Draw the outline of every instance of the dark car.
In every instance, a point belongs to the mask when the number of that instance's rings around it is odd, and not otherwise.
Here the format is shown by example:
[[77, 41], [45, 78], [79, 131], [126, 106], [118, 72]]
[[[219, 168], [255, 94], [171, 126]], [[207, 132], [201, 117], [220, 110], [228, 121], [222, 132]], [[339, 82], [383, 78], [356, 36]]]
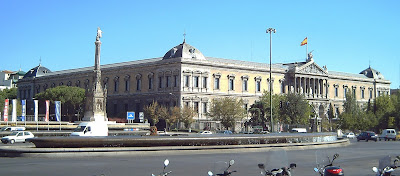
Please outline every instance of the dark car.
[[369, 141], [367, 140], [374, 140], [376, 142], [378, 137], [377, 136], [374, 132], [370, 131], [366, 131], [361, 133], [357, 136], [357, 141], [364, 140], [367, 142]]

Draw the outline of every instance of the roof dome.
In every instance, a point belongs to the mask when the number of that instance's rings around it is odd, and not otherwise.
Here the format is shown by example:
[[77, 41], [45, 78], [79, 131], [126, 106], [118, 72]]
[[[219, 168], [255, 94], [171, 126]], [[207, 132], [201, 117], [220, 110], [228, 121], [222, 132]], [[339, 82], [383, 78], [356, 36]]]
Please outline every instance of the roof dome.
[[176, 46], [171, 49], [164, 55], [163, 59], [177, 58], [181, 57], [182, 58], [192, 58], [201, 60], [205, 60], [205, 58], [203, 54], [198, 50], [194, 47], [186, 43], [184, 39], [184, 42], [181, 44]]
[[384, 77], [381, 72], [378, 71], [370, 67], [360, 72], [360, 74], [362, 74], [368, 77], [369, 78], [380, 79], [384, 79]]
[[51, 72], [50, 70], [45, 67], [44, 67], [39, 64], [40, 65], [31, 69], [25, 74], [23, 78], [30, 78], [43, 76], [48, 73]]

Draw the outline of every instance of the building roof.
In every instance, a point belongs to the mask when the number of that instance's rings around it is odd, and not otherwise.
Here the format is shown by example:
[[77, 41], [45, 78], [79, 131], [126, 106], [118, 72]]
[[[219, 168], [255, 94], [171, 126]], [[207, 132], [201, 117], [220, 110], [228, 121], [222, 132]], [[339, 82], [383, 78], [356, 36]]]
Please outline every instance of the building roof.
[[39, 65], [31, 69], [24, 75], [23, 79], [26, 78], [30, 78], [43, 76], [50, 72], [52, 72], [47, 68], [40, 65], [42, 64], [39, 64]]
[[163, 59], [177, 58], [181, 57], [182, 58], [191, 58], [201, 60], [205, 60], [205, 58], [204, 56], [199, 50], [192, 46], [186, 43], [184, 39], [183, 43], [176, 46], [172, 48], [164, 55]]
[[373, 69], [369, 66], [368, 68], [360, 72], [360, 74], [362, 74], [369, 78], [380, 79], [384, 79], [384, 77], [382, 73], [374, 69]]

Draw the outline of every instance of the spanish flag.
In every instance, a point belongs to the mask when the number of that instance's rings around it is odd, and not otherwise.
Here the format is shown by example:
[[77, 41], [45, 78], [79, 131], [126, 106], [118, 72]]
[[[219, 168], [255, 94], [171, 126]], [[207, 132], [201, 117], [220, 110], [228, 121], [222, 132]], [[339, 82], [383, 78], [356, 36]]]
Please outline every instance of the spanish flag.
[[308, 44], [307, 43], [307, 37], [301, 42], [301, 46]]

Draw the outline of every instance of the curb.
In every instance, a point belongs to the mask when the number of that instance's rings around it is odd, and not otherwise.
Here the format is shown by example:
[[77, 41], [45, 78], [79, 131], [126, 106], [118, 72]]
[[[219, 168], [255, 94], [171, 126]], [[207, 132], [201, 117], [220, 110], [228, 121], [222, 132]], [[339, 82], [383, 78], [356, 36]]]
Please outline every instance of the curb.
[[127, 156], [161, 154], [184, 154], [188, 152], [201, 154], [208, 153], [250, 152], [258, 152], [278, 147], [283, 148], [286, 150], [298, 150], [322, 148], [326, 148], [346, 146], [350, 144], [349, 139], [342, 139], [337, 141], [325, 142], [297, 143], [260, 144], [242, 145], [228, 145], [206, 146], [170, 146], [148, 147], [110, 147], [88, 148], [46, 148], [24, 147], [4, 146], [0, 147], [0, 157], [82, 157], [87, 156], [91, 157], [108, 156]]

